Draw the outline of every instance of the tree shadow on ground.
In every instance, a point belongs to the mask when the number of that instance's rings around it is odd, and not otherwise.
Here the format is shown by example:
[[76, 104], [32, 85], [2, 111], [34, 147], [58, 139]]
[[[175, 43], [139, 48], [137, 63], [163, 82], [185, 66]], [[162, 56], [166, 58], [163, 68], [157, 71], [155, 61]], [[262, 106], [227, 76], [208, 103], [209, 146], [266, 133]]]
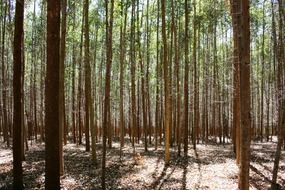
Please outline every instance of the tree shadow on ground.
[[[154, 145], [149, 145], [149, 151], [145, 152], [143, 144], [136, 145], [136, 152], [138, 152], [147, 159], [152, 159], [154, 164], [150, 176], [151, 180], [149, 182], [129, 180], [130, 186], [121, 183], [121, 179], [137, 174], [144, 167], [136, 166], [133, 159], [134, 154], [130, 144], [127, 144], [123, 150], [123, 156], [121, 162], [119, 158], [121, 148], [116, 144], [111, 149], [107, 149], [106, 182], [107, 189], [140, 189], [166, 189], [171, 183], [175, 183], [179, 185], [179, 189], [187, 189], [187, 181], [188, 169], [197, 163], [199, 175], [192, 189], [203, 189], [202, 182], [202, 175], [201, 168], [208, 165], [215, 164], [222, 164], [230, 160], [236, 159], [232, 149], [232, 145], [226, 145], [222, 148], [218, 145], [199, 145], [196, 152], [189, 148], [189, 156], [180, 158], [174, 148], [171, 149], [171, 157], [169, 165], [164, 165], [163, 159], [164, 155], [164, 147], [159, 145], [158, 150], [154, 150]], [[101, 167], [102, 147], [98, 142], [97, 151], [97, 156], [98, 160], [97, 165], [93, 164], [91, 158], [91, 152], [86, 152], [83, 145], [69, 145], [64, 148], [65, 169], [65, 173], [61, 180], [70, 179], [75, 180], [74, 189], [101, 189]], [[26, 189], [44, 189], [44, 149], [43, 145], [40, 149], [32, 150], [26, 152], [26, 160], [23, 164], [24, 170], [24, 180]], [[264, 166], [265, 170], [271, 171], [266, 164], [271, 163], [274, 156], [274, 150], [271, 145], [257, 146], [253, 149], [252, 160], [254, 164], [257, 163]], [[256, 188], [263, 188], [262, 182], [270, 183], [270, 179], [263, 171], [259, 171], [256, 167], [252, 166], [251, 169], [255, 175], [251, 177], [251, 184]], [[4, 180], [6, 184], [2, 188], [0, 183], [0, 189], [11, 189], [12, 181], [12, 170], [0, 174], [0, 181], [6, 176], [11, 176]], [[173, 173], [181, 170], [179, 177], [173, 177]], [[285, 187], [285, 181], [282, 177], [279, 179]], [[265, 157], [261, 154], [257, 154], [262, 151], [263, 154], [269, 155]], [[281, 165], [281, 171], [285, 171], [285, 167]]]
[[[162, 189], [165, 184], [165, 182], [170, 182], [170, 183], [174, 181], [177, 183], [179, 181], [176, 179], [171, 179], [170, 181], [170, 178], [175, 170], [176, 170], [175, 164], [170, 162], [169, 164], [164, 164], [163, 170], [162, 171], [158, 177], [153, 177], [155, 178], [153, 182], [149, 185], [149, 189], [151, 190], [158, 189], [158, 190]], [[167, 170], [170, 169], [170, 172], [167, 173]]]
[[262, 189], [262, 183], [266, 182], [271, 184], [272, 183], [271, 180], [255, 167], [252, 165], [250, 165], [250, 170], [254, 172], [254, 173], [258, 175], [254, 175], [250, 176], [250, 184], [251, 184], [257, 189]]
[[[6, 172], [0, 173], [0, 190], [8, 190], [13, 189], [12, 183], [11, 179], [12, 181], [12, 170], [13, 169], [9, 170]], [[7, 183], [3, 183], [1, 182], [6, 182], [4, 181], [10, 181]]]
[[[271, 181], [273, 164], [275, 156], [276, 146], [277, 142], [272, 142], [268, 143], [268, 142], [261, 143], [257, 142], [253, 142], [252, 144], [251, 163], [250, 168], [253, 173], [254, 174], [250, 176], [250, 181], [251, 185], [255, 187], [257, 189], [263, 189], [266, 185], [268, 189], [272, 184], [272, 179]], [[279, 167], [278, 176], [278, 182], [285, 190], [285, 180], [281, 174], [285, 172], [285, 166], [280, 165]], [[281, 153], [281, 157], [280, 161], [281, 163], [282, 159], [284, 153], [285, 152]]]
[[200, 189], [202, 177], [201, 168], [201, 161], [198, 154], [197, 150], [194, 150], [195, 154], [196, 161], [198, 164], [198, 168], [199, 174], [198, 181], [195, 185], [195, 189]]

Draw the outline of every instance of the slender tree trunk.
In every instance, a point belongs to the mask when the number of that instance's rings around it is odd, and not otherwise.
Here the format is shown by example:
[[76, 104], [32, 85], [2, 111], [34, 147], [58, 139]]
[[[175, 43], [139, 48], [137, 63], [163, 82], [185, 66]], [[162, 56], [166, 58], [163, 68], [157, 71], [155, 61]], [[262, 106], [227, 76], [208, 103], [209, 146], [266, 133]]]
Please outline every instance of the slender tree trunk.
[[174, 2], [175, 1], [171, 0], [171, 8], [172, 26], [174, 42], [174, 56], [175, 68], [176, 86], [176, 92], [177, 96], [176, 101], [176, 110], [175, 114], [176, 120], [176, 139], [178, 147], [178, 155], [180, 156], [181, 151], [180, 132], [180, 107], [181, 103], [180, 92], [180, 67], [179, 63], [178, 46], [177, 28], [175, 19], [176, 19], [175, 13], [175, 9]]
[[[275, 16], [274, 3], [275, 2], [271, 1], [271, 5], [272, 23], [272, 31], [273, 49], [273, 73], [276, 73], [276, 64], [277, 46], [277, 38], [276, 29]], [[278, 75], [278, 73], [276, 77], [276, 74], [273, 78], [274, 82], [274, 89], [275, 91], [278, 87], [278, 78], [277, 80]], [[275, 126], [273, 118], [271, 124], [272, 126], [272, 130], [271, 137], [275, 134], [275, 130], [274, 132]], [[277, 95], [279, 94], [277, 93], [272, 93], [272, 99], [278, 99]], [[272, 115], [274, 115], [274, 109], [272, 109]]]
[[22, 1], [17, 1], [16, 4], [15, 21], [14, 44], [14, 61], [13, 84], [14, 110], [13, 117], [13, 179], [13, 189], [17, 190], [23, 188], [23, 177], [22, 160], [23, 148], [22, 143], [23, 135], [22, 128], [23, 130], [22, 119], [22, 106], [23, 108], [22, 99], [22, 89], [23, 85], [22, 81], [23, 63], [24, 65], [23, 58], [23, 34], [24, 6], [24, 0]]
[[[40, 46], [41, 50], [41, 61], [40, 84], [40, 88], [43, 89], [44, 89], [45, 80], [44, 75], [45, 77], [45, 62], [46, 54], [45, 47], [46, 34], [44, 30], [42, 33], [43, 37], [41, 40], [42, 45]], [[44, 117], [44, 92], [42, 89], [40, 92], [40, 141], [45, 141], [44, 122], [45, 124]], [[44, 17], [46, 9], [46, 3], [43, 3], [41, 6], [41, 16]], [[44, 22], [42, 19], [40, 26], [43, 27], [44, 27]], [[23, 109], [23, 115], [24, 113], [24, 107]], [[23, 127], [24, 125], [24, 119], [23, 121]], [[26, 68], [22, 69], [25, 70], [25, 69]], [[24, 97], [23, 100], [24, 101]], [[24, 104], [24, 102], [22, 103]], [[24, 76], [23, 77], [24, 79]], [[24, 86], [24, 83], [23, 84]], [[24, 87], [23, 88], [24, 90]], [[24, 142], [23, 143], [24, 145]]]
[[234, 82], [233, 80], [234, 86], [233, 109], [233, 135], [232, 133], [233, 138], [234, 150], [236, 154], [236, 163], [239, 164], [240, 162], [240, 76], [239, 61], [239, 57], [238, 36], [238, 29], [237, 22], [238, 16], [237, 14], [239, 9], [238, 5], [236, 1], [231, 0], [231, 6], [232, 24], [233, 28], [234, 44], [233, 56], [234, 72]]
[[164, 92], [165, 102], [164, 100], [165, 108], [164, 116], [165, 132], [165, 163], [168, 164], [170, 159], [170, 154], [169, 150], [170, 146], [170, 138], [171, 118], [171, 105], [170, 86], [170, 81], [169, 69], [170, 71], [168, 60], [168, 54], [166, 34], [166, 16], [165, 9], [166, 9], [164, 0], [161, 0], [162, 22], [162, 30], [163, 50], [163, 60], [164, 80]]
[[[104, 105], [103, 126], [103, 146], [102, 167], [102, 189], [105, 190], [106, 188], [105, 182], [106, 156], [106, 139], [108, 124], [111, 124], [110, 123], [108, 119], [108, 110], [110, 110], [110, 87], [112, 60], [112, 36], [113, 18], [114, 0], [111, 0], [111, 1], [110, 16], [108, 10], [109, 4], [108, 0], [105, 0], [106, 22], [106, 66], [105, 87], [105, 98]], [[110, 19], [109, 21], [109, 15]]]
[[90, 140], [89, 136], [90, 124], [90, 107], [92, 103], [91, 100], [91, 70], [89, 56], [90, 58], [89, 51], [89, 0], [85, 0], [84, 3], [84, 51], [85, 79], [85, 133], [86, 147], [86, 151], [90, 151]]
[[[33, 9], [32, 28], [32, 42], [31, 63], [32, 63], [30, 77], [30, 104], [31, 112], [30, 116], [31, 121], [34, 120], [34, 122], [32, 123], [33, 133], [35, 137], [35, 141], [37, 141], [37, 134], [38, 130], [37, 121], [37, 108], [36, 89], [36, 72], [37, 74], [36, 67], [36, 62], [37, 58], [36, 51], [35, 36], [37, 35], [35, 30], [34, 28], [36, 20], [35, 22], [36, 11], [35, 10], [36, 4], [35, 0], [34, 0], [33, 4]], [[32, 109], [34, 114], [32, 116]]]
[[[3, 107], [2, 98], [0, 98], [0, 106], [1, 104], [0, 109], [0, 133], [4, 134], [3, 133]], [[0, 19], [0, 43], [2, 46], [2, 26], [1, 28], [2, 24], [2, 20], [4, 19]], [[3, 15], [3, 10], [2, 12], [3, 8], [3, 0], [1, 0], [0, 2], [1, 18]], [[0, 87], [1, 92], [0, 90], [1, 96], [3, 93], [3, 86]], [[1, 79], [0, 77], [1, 85], [2, 85], [2, 73], [1, 75]], [[2, 48], [0, 48], [1, 54], [1, 59], [2, 57]], [[2, 66], [3, 64], [0, 65], [1, 66], [1, 70], [2, 70]], [[2, 62], [2, 59], [1, 60]], [[4, 135], [3, 136], [4, 138]]]
[[[59, 92], [59, 107], [60, 133], [60, 138], [63, 138], [65, 145], [67, 142], [65, 130], [64, 120], [65, 116], [65, 86], [64, 82], [65, 76], [64, 78], [65, 72], [65, 61], [66, 41], [66, 14], [67, 0], [62, 0], [61, 13], [62, 17], [61, 22], [61, 29], [60, 48], [60, 76], [59, 83], [60, 81]], [[61, 143], [59, 148], [60, 150], [60, 175], [64, 175], [64, 165], [63, 150], [63, 146]]]
[[46, 171], [45, 188], [48, 190], [53, 190], [60, 189], [60, 147], [62, 140], [59, 129], [60, 124], [59, 113], [59, 102], [60, 104], [59, 95], [59, 87], [60, 65], [60, 51], [59, 53], [60, 45], [60, 0], [48, 0], [47, 3], [47, 63], [46, 86], [46, 96], [45, 107], [46, 111], [45, 118], [46, 146], [45, 144], [46, 149], [45, 164], [46, 162], [45, 173]]
[[122, 21], [121, 20], [120, 33], [120, 158], [122, 155], [122, 148], [124, 147], [125, 125], [124, 106], [124, 97], [123, 99], [124, 93], [124, 82], [125, 56], [125, 36], [126, 32], [127, 16], [127, 7], [128, 6], [124, 5], [123, 0], [121, 0], [121, 19], [123, 20], [123, 16], [124, 17], [124, 21]]
[[198, 85], [197, 64], [197, 60], [196, 56], [197, 52], [197, 29], [196, 10], [196, 0], [194, 0], [193, 5], [194, 11], [193, 28], [194, 26], [193, 36], [193, 55], [194, 73], [194, 119], [193, 136], [192, 141], [194, 150], [196, 150], [196, 140], [198, 135], [199, 121], [199, 105], [198, 100], [199, 102]]
[[81, 111], [82, 97], [82, 64], [82, 50], [83, 42], [84, 24], [84, 16], [82, 16], [82, 23], [81, 34], [80, 47], [79, 64], [79, 71], [78, 76], [79, 74], [78, 85], [78, 118], [78, 132], [79, 130], [78, 143], [81, 144], [82, 144], [82, 115]]
[[132, 4], [131, 23], [131, 40], [130, 45], [131, 45], [130, 49], [131, 69], [131, 115], [131, 120], [132, 138], [132, 146], [135, 151], [134, 146], [136, 130], [136, 100], [135, 93], [136, 88], [135, 83], [135, 74], [136, 70], [135, 57], [135, 18], [135, 0], [132, 0]]
[[86, 147], [86, 151], [90, 151], [89, 128], [90, 129], [91, 127], [92, 149], [92, 159], [95, 164], [96, 162], [96, 143], [95, 139], [96, 133], [95, 135], [94, 121], [93, 98], [91, 94], [92, 90], [91, 85], [91, 68], [90, 63], [89, 36], [89, 0], [85, 0], [84, 3], [84, 13], [85, 17], [84, 22], [84, 29], [85, 39], [84, 43], [85, 51], [84, 55], [85, 69], [85, 121], [85, 127]]
[[239, 3], [242, 11], [240, 15], [237, 20], [238, 20], [239, 40], [239, 49], [240, 71], [240, 86], [242, 90], [240, 90], [241, 114], [241, 127], [240, 136], [241, 140], [240, 145], [241, 145], [240, 154], [241, 160], [240, 160], [239, 183], [239, 188], [243, 190], [249, 189], [249, 175], [250, 153], [250, 140], [251, 136], [250, 135], [251, 123], [250, 114], [251, 110], [250, 105], [251, 105], [250, 90], [250, 32], [249, 0], [241, 0], [237, 2]]
[[157, 18], [156, 39], [157, 37], [156, 46], [156, 73], [157, 77], [156, 82], [156, 98], [155, 116], [155, 150], [157, 150], [158, 142], [158, 133], [161, 125], [160, 118], [160, 106], [159, 106], [161, 101], [160, 100], [160, 79], [160, 68], [159, 59], [160, 55], [159, 48], [160, 45], [159, 40], [159, 32], [160, 14], [160, 1], [158, 1], [157, 4]]
[[263, 125], [264, 118], [263, 120], [264, 114], [264, 76], [265, 78], [264, 74], [265, 56], [265, 23], [265, 0], [263, 2], [263, 9], [262, 26], [262, 50], [261, 54], [262, 58], [261, 62], [262, 66], [261, 77], [261, 94], [260, 109], [261, 107], [260, 114], [260, 133], [261, 143], [263, 140], [263, 133], [264, 123]]
[[8, 147], [10, 146], [8, 130], [8, 123], [7, 106], [7, 102], [6, 98], [7, 94], [6, 79], [8, 77], [4, 76], [6, 75], [5, 56], [5, 48], [6, 26], [7, 8], [8, 8], [7, 3], [7, 1], [5, 1], [5, 5], [3, 6], [4, 10], [4, 14], [2, 34], [2, 50], [1, 54], [2, 70], [2, 100], [3, 108], [2, 106], [3, 112], [3, 130], [4, 142], [6, 142]]
[[[76, 120], [76, 112], [75, 101], [76, 97], [75, 86], [75, 79], [76, 67], [75, 69], [76, 64], [75, 49], [75, 41], [73, 38], [72, 51], [72, 130], [73, 142], [76, 143], [77, 143], [77, 137]], [[76, 13], [76, 6], [74, 1], [73, 6], [73, 17], [72, 30], [73, 34], [75, 32], [76, 18], [75, 11]]]
[[[142, 118], [142, 125], [144, 136], [144, 148], [146, 152], [148, 150], [147, 143], [148, 143], [147, 138], [147, 132], [148, 128], [147, 123], [147, 104], [146, 100], [147, 100], [146, 96], [145, 73], [145, 68], [142, 55], [141, 42], [141, 36], [140, 27], [139, 12], [138, 7], [140, 6], [137, 6], [137, 38], [138, 46], [139, 62], [141, 69], [141, 92], [142, 110]], [[140, 115], [138, 112], [137, 116], [139, 117]], [[139, 2], [140, 1], [137, 1], [137, 5]], [[142, 22], [142, 17], [141, 19], [141, 24]], [[138, 108], [139, 108], [139, 104], [138, 103]], [[140, 129], [138, 132], [139, 132], [140, 135]], [[139, 112], [140, 109], [138, 109]], [[139, 88], [138, 89], [139, 91]], [[139, 98], [138, 99], [139, 101]]]
[[278, 77], [277, 81], [278, 85], [277, 84], [278, 90], [278, 107], [279, 116], [278, 127], [278, 140], [274, 163], [272, 181], [271, 188], [274, 190], [274, 189], [278, 189], [277, 181], [277, 177], [281, 155], [281, 150], [284, 136], [285, 128], [285, 111], [284, 106], [285, 108], [284, 92], [284, 87], [281, 85], [284, 84], [284, 79], [281, 72], [284, 66], [284, 49], [283, 28], [283, 20], [282, 16], [284, 13], [283, 0], [278, 0], [279, 6], [279, 39], [277, 59], [278, 61]]
[[184, 73], [185, 71], [184, 78], [184, 153], [186, 157], [188, 153], [188, 137], [189, 113], [189, 83], [188, 85], [189, 79], [189, 38], [188, 25], [189, 21], [188, 4], [188, 0], [185, 0], [185, 41], [184, 39], [185, 45], [185, 66]]
[[152, 122], [152, 117], [151, 106], [150, 89], [149, 77], [150, 59], [150, 45], [151, 33], [149, 21], [150, 21], [149, 16], [149, 0], [147, 0], [146, 26], [146, 55], [146, 68], [146, 92], [147, 104], [148, 122], [148, 129], [147, 129], [149, 140], [149, 144], [153, 143], [152, 142], [152, 127], [153, 129]]

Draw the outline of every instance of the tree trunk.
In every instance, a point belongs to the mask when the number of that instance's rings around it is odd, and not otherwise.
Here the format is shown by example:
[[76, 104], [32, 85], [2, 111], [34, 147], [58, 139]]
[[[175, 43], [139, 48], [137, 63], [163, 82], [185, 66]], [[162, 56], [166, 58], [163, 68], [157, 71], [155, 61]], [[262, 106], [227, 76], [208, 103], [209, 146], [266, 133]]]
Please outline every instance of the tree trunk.
[[[66, 38], [66, 14], [67, 0], [62, 0], [61, 12], [62, 16], [61, 25], [61, 29], [60, 48], [60, 76], [59, 83], [60, 81], [59, 88], [59, 107], [60, 133], [60, 138], [64, 138], [64, 144], [68, 143], [67, 142], [65, 130], [64, 120], [65, 116], [65, 86], [64, 82], [65, 78], [65, 64]], [[60, 175], [64, 175], [64, 165], [63, 150], [63, 146], [61, 143], [59, 148], [60, 150]]]
[[285, 108], [284, 91], [284, 87], [281, 85], [284, 84], [284, 78], [281, 73], [284, 65], [284, 49], [283, 28], [283, 20], [282, 15], [284, 14], [283, 10], [284, 10], [282, 2], [282, 0], [279, 0], [279, 41], [277, 54], [278, 66], [278, 77], [277, 81], [278, 93], [278, 110], [279, 114], [278, 121], [278, 140], [274, 163], [272, 181], [271, 188], [272, 190], [277, 189], [278, 185], [277, 184], [277, 177], [281, 155], [281, 151], [282, 145], [284, 139], [285, 125], [285, 111], [284, 106]]
[[3, 21], [2, 38], [2, 49], [1, 53], [2, 71], [2, 100], [3, 108], [2, 106], [3, 112], [3, 130], [4, 142], [6, 142], [8, 147], [10, 146], [8, 130], [8, 124], [7, 105], [7, 99], [6, 101], [7, 92], [6, 81], [7, 77], [5, 77], [6, 73], [5, 58], [5, 44], [6, 28], [6, 24], [7, 10], [8, 6], [7, 5], [7, 1], [6, 1], [4, 6], [4, 17]]
[[165, 9], [166, 9], [164, 0], [161, 0], [162, 22], [162, 30], [163, 50], [163, 59], [164, 79], [164, 92], [165, 102], [164, 100], [165, 108], [164, 116], [165, 132], [165, 163], [168, 164], [170, 159], [170, 154], [169, 150], [170, 146], [170, 138], [171, 118], [171, 107], [170, 84], [170, 79], [169, 70], [170, 70], [168, 62], [168, 54], [166, 34], [166, 16]]
[[134, 150], [135, 150], [134, 147], [136, 132], [136, 99], [135, 94], [136, 94], [135, 75], [136, 70], [135, 55], [135, 0], [132, 0], [132, 4], [131, 23], [131, 32], [130, 53], [131, 75], [131, 116], [131, 121], [132, 139], [132, 145]]
[[[75, 66], [76, 66], [75, 44], [75, 40], [73, 38], [72, 53], [72, 129], [73, 143], [77, 143], [77, 137], [76, 120], [76, 111], [75, 102], [76, 98], [75, 85], [75, 74], [76, 70]], [[73, 34], [75, 32], [76, 22], [76, 16], [75, 14], [76, 10], [76, 6], [74, 1], [73, 6], [73, 16], [72, 20], [73, 20], [72, 26], [72, 30]]]
[[157, 18], [156, 39], [157, 37], [156, 44], [156, 73], [157, 77], [156, 82], [156, 91], [155, 96], [156, 94], [155, 100], [156, 98], [155, 111], [155, 150], [157, 150], [158, 142], [158, 133], [161, 125], [160, 118], [160, 87], [160, 69], [159, 58], [160, 54], [159, 49], [160, 44], [159, 41], [159, 32], [160, 14], [160, 1], [158, 1], [157, 4]]
[[176, 19], [175, 13], [175, 9], [174, 2], [175, 1], [171, 0], [171, 17], [172, 27], [174, 42], [174, 55], [175, 69], [176, 87], [176, 95], [177, 93], [176, 102], [176, 110], [175, 114], [176, 120], [175, 125], [176, 123], [176, 136], [175, 138], [177, 143], [178, 149], [178, 155], [180, 156], [181, 151], [180, 132], [180, 107], [181, 103], [180, 92], [180, 69], [179, 60], [178, 49], [178, 45], [177, 28], [175, 19]]
[[185, 71], [184, 78], [184, 153], [187, 158], [188, 150], [188, 132], [189, 118], [188, 120], [189, 114], [189, 83], [188, 85], [189, 79], [189, 40], [188, 24], [189, 22], [188, 4], [188, 0], [185, 0], [185, 41], [184, 39], [185, 45], [185, 66], [184, 73]]
[[[105, 86], [105, 95], [104, 108], [103, 123], [102, 128], [103, 126], [103, 146], [102, 167], [102, 183], [101, 181], [102, 189], [105, 190], [106, 188], [105, 184], [106, 154], [106, 139], [108, 124], [110, 125], [110, 121], [108, 117], [108, 110], [110, 110], [110, 85], [112, 61], [112, 36], [113, 18], [114, 0], [111, 0], [111, 4], [110, 15], [108, 10], [109, 4], [108, 0], [105, 0], [106, 21], [106, 65]], [[109, 21], [109, 15], [110, 19]]]
[[194, 119], [193, 136], [193, 140], [192, 138], [193, 146], [194, 150], [196, 150], [196, 140], [198, 136], [199, 120], [199, 101], [198, 86], [197, 63], [196, 53], [197, 51], [197, 28], [196, 9], [196, 1], [194, 0], [193, 5], [194, 11], [193, 28], [194, 26], [193, 37], [193, 56], [194, 74]]
[[90, 107], [92, 103], [91, 100], [91, 70], [89, 56], [90, 58], [89, 51], [89, 0], [85, 0], [84, 3], [84, 51], [85, 79], [85, 133], [86, 147], [86, 151], [90, 151], [90, 141], [89, 137], [90, 123]]
[[238, 19], [237, 19], [239, 34], [238, 46], [239, 50], [240, 70], [240, 86], [242, 90], [240, 90], [241, 114], [241, 118], [240, 145], [241, 145], [240, 154], [241, 160], [240, 160], [239, 183], [239, 188], [243, 190], [249, 190], [249, 175], [250, 153], [250, 141], [251, 117], [250, 113], [251, 111], [250, 104], [251, 106], [250, 80], [250, 23], [249, 18], [250, 20], [249, 11], [249, 0], [239, 0], [238, 3], [242, 10], [240, 16], [238, 13]]
[[234, 151], [236, 154], [236, 163], [239, 164], [240, 162], [240, 78], [239, 59], [239, 55], [238, 38], [237, 13], [239, 9], [238, 5], [235, 1], [231, 0], [231, 6], [232, 24], [233, 28], [234, 44], [233, 54], [234, 74], [234, 78], [233, 82], [234, 87], [233, 108], [233, 135], [232, 133], [233, 139]]
[[47, 62], [46, 85], [46, 99], [45, 104], [46, 111], [45, 118], [46, 146], [45, 164], [46, 162], [45, 173], [46, 171], [45, 188], [48, 190], [52, 190], [60, 189], [60, 156], [59, 158], [60, 150], [59, 146], [60, 146], [62, 142], [59, 129], [60, 124], [59, 113], [59, 86], [60, 64], [60, 4], [60, 0], [48, 0], [47, 3]]
[[78, 82], [78, 115], [78, 135], [78, 143], [81, 144], [82, 144], [82, 123], [82, 115], [81, 111], [82, 103], [82, 52], [83, 42], [84, 24], [84, 16], [83, 14], [82, 19], [81, 37], [80, 40], [80, 48], [79, 63], [79, 74], [78, 72], [79, 77]]
[[22, 1], [17, 1], [16, 4], [15, 21], [14, 44], [14, 62], [13, 85], [14, 108], [13, 119], [13, 179], [13, 189], [23, 189], [23, 177], [22, 160], [23, 148], [22, 144], [23, 136], [22, 127], [23, 129], [22, 120], [22, 110], [23, 106], [22, 101], [22, 92], [23, 85], [22, 81], [23, 63], [24, 65], [23, 58], [23, 30], [24, 8], [24, 0]]
[[[121, 20], [122, 18], [120, 29], [120, 158], [122, 155], [122, 148], [124, 147], [125, 125], [124, 106], [124, 97], [123, 99], [124, 93], [124, 82], [125, 56], [125, 36], [126, 32], [127, 16], [127, 7], [128, 6], [124, 5], [123, 0], [121, 0]], [[123, 15], [124, 17], [124, 22], [123, 19]]]

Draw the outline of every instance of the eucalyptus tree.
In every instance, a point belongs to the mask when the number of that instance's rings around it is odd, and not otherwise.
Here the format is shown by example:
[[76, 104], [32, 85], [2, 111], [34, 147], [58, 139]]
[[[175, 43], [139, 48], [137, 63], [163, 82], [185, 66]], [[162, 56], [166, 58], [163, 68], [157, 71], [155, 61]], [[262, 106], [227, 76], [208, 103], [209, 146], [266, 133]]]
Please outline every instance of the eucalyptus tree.
[[23, 179], [22, 158], [22, 154], [23, 150], [22, 143], [23, 138], [22, 111], [23, 104], [22, 103], [22, 90], [23, 86], [22, 81], [23, 63], [23, 49], [22, 51], [23, 44], [23, 40], [24, 31], [23, 33], [24, 11], [24, 1], [16, 1], [15, 21], [14, 44], [14, 61], [13, 84], [13, 92], [14, 102], [13, 125], [13, 179], [14, 177], [13, 184], [13, 189], [23, 189]]
[[185, 45], [185, 58], [184, 79], [184, 121], [183, 125], [184, 129], [184, 138], [183, 136], [184, 142], [184, 153], [187, 158], [188, 150], [188, 135], [189, 117], [189, 33], [188, 22], [189, 24], [188, 0], [185, 0], [185, 41], [184, 39]]
[[170, 160], [170, 138], [171, 118], [171, 109], [170, 82], [170, 74], [169, 76], [170, 70], [168, 58], [168, 49], [166, 31], [166, 8], [165, 1], [161, 0], [161, 8], [162, 30], [163, 50], [163, 61], [164, 81], [164, 100], [165, 98], [164, 104], [165, 110], [164, 114], [165, 132], [165, 163], [168, 164]]
[[241, 147], [240, 152], [240, 156], [241, 160], [240, 160], [239, 183], [239, 188], [244, 190], [249, 189], [249, 176], [250, 154], [250, 146], [251, 138], [250, 134], [251, 122], [251, 113], [250, 82], [250, 27], [249, 4], [249, 0], [241, 0], [237, 2], [238, 6], [242, 11], [237, 20], [237, 24], [240, 37], [238, 41], [240, 68], [240, 86], [242, 90], [240, 92], [241, 110], [241, 125], [240, 138], [241, 142], [240, 143]]
[[103, 126], [103, 146], [102, 167], [102, 189], [106, 189], [105, 179], [106, 167], [106, 142], [108, 125], [110, 125], [110, 120], [108, 116], [108, 113], [110, 109], [110, 81], [111, 77], [112, 59], [113, 54], [112, 49], [112, 42], [113, 22], [114, 2], [114, 0], [111, 0], [110, 7], [110, 14], [109, 11], [109, 1], [105, 0], [106, 27], [106, 50], [107, 48], [106, 55], [106, 63], [105, 84], [105, 95], [104, 108], [103, 123], [102, 128]]
[[46, 83], [45, 92], [46, 96], [45, 107], [45, 128], [46, 138], [45, 147], [46, 151], [45, 158], [45, 170], [46, 174], [45, 181], [45, 188], [49, 190], [54, 189], [60, 189], [60, 147], [62, 143], [62, 138], [60, 135], [59, 100], [59, 87], [60, 65], [60, 4], [60, 0], [48, 0], [47, 3], [47, 60]]
[[284, 84], [284, 77], [282, 72], [280, 71], [284, 69], [284, 43], [283, 30], [284, 22], [283, 24], [284, 18], [284, 4], [282, 0], [279, 0], [278, 3], [279, 26], [279, 33], [278, 35], [279, 39], [278, 48], [279, 50], [277, 55], [278, 65], [278, 74], [277, 78], [278, 90], [278, 120], [278, 131], [277, 135], [278, 139], [277, 147], [275, 155], [274, 165], [272, 173], [273, 173], [271, 187], [273, 189], [278, 189], [277, 178], [277, 177], [281, 155], [282, 144], [284, 140], [285, 127], [285, 113], [284, 109], [285, 103], [284, 94], [281, 92], [284, 92], [284, 86], [281, 85]]

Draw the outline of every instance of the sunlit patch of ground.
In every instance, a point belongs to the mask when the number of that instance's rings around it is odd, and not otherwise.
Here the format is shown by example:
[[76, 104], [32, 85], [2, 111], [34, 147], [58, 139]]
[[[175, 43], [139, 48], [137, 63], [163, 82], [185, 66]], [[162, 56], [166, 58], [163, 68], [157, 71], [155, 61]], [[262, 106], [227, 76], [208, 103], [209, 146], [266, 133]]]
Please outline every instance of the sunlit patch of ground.
[[[213, 143], [206, 145], [201, 144], [197, 145], [197, 151], [194, 151], [189, 145], [189, 152], [187, 157], [182, 156], [178, 158], [176, 148], [171, 149], [171, 160], [168, 166], [164, 164], [164, 150], [162, 146], [155, 150], [153, 146], [148, 147], [149, 152], [144, 152], [144, 147], [142, 143], [136, 146], [136, 154], [133, 153], [133, 149], [128, 142], [123, 149], [123, 156], [120, 160], [119, 142], [115, 142], [112, 149], [108, 149], [107, 154], [106, 185], [107, 189], [140, 189], [144, 190], [161, 189], [170, 189], [176, 190], [180, 189], [225, 190], [237, 189], [238, 173], [238, 168], [235, 162], [234, 155], [232, 151], [232, 145], [228, 144], [224, 145], [217, 145]], [[64, 147], [65, 169], [65, 173], [61, 178], [62, 189], [101, 189], [101, 152], [102, 146], [98, 143], [98, 160], [97, 164], [92, 163], [91, 156], [91, 152], [85, 152], [85, 147], [82, 145], [69, 144]], [[251, 167], [250, 174], [250, 189], [268, 189], [272, 176], [272, 172], [274, 157], [276, 146], [276, 137], [273, 142], [252, 143]], [[33, 143], [29, 151], [26, 152], [26, 159], [23, 163], [25, 189], [44, 189], [44, 144], [37, 144]], [[11, 149], [6, 148], [2, 143], [0, 149], [0, 189], [11, 189], [12, 179], [12, 154]], [[285, 169], [284, 152], [283, 150], [278, 179], [278, 183], [285, 187]]]
[[0, 165], [8, 163], [12, 161], [12, 157], [13, 157], [11, 149], [6, 148], [4, 144], [0, 144]]

